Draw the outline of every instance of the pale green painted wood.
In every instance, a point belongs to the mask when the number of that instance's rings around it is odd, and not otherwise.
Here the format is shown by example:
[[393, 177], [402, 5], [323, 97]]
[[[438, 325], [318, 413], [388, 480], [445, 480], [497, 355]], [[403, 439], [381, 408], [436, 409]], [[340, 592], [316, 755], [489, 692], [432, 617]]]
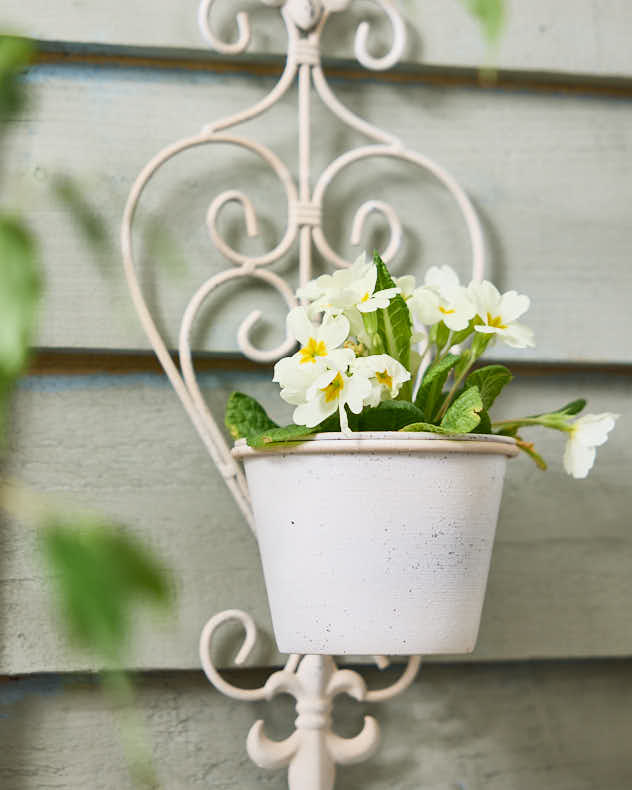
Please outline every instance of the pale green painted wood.
[[[524, 353], [505, 348], [501, 355], [543, 360], [631, 362], [632, 319], [627, 298], [632, 288], [630, 207], [632, 203], [632, 104], [604, 98], [385, 85], [372, 82], [336, 81], [334, 86], [342, 100], [362, 115], [398, 134], [406, 144], [443, 164], [464, 184], [483, 216], [490, 255], [489, 274], [501, 286], [530, 294], [534, 304], [525, 321], [536, 330], [537, 349]], [[43, 241], [49, 291], [38, 343], [47, 347], [145, 348], [147, 343], [130, 308], [122, 277], [116, 238], [128, 189], [143, 165], [166, 144], [197, 132], [204, 123], [252, 104], [273, 85], [268, 79], [186, 72], [123, 69], [43, 67], [32, 72], [33, 104], [26, 120], [17, 126], [6, 156], [12, 200], [22, 206]], [[280, 236], [287, 213], [281, 188], [255, 157], [223, 146], [181, 155], [150, 187], [139, 217], [138, 249], [148, 297], [173, 342], [186, 303], [200, 282], [225, 266], [208, 239], [203, 222], [209, 202], [225, 188], [241, 188], [251, 197], [260, 213], [263, 239], [245, 240], [240, 209], [232, 205], [221, 219], [221, 231], [246, 252], [257, 253], [272, 248]], [[381, 160], [351, 168], [333, 183], [325, 208], [325, 228], [333, 245], [352, 258], [356, 252], [347, 241], [355, 211], [367, 198], [391, 199], [402, 215], [407, 243], [394, 267], [397, 273], [449, 262], [465, 277], [469, 272], [469, 250], [459, 215], [444, 191], [418, 171]], [[281, 339], [283, 322], [279, 297], [255, 287], [239, 295], [229, 287], [214, 300], [195, 340], [198, 347], [235, 352], [237, 326], [255, 304], [271, 317], [257, 339], [261, 346], [273, 346]], [[65, 209], [51, 197], [51, 181], [58, 172], [71, 174], [102, 213], [113, 241], [107, 265], [112, 277], [103, 277], [86, 243], [79, 239]], [[296, 160], [295, 96], [269, 116], [243, 130], [273, 147], [293, 168]], [[314, 173], [361, 139], [341, 129], [317, 102], [315, 109]], [[378, 220], [372, 220], [362, 243], [369, 248], [383, 243]], [[155, 284], [149, 260], [157, 261], [160, 284]], [[290, 271], [295, 260], [292, 255], [279, 269]]]
[[[632, 783], [632, 763], [630, 759], [632, 676], [630, 662], [607, 662], [480, 665], [443, 667], [426, 666], [415, 684], [407, 692], [389, 703], [362, 706], [346, 697], [336, 698], [336, 729], [348, 738], [359, 730], [363, 713], [375, 715], [381, 724], [382, 742], [378, 752], [368, 763], [339, 769], [337, 787], [346, 790], [457, 790], [605, 790], [626, 790]], [[4, 790], [42, 790], [46, 788], [97, 788], [101, 790], [129, 790], [131, 785], [125, 768], [115, 720], [94, 681], [81, 676], [35, 677], [0, 683], [0, 781]], [[286, 697], [255, 705], [228, 700], [214, 691], [199, 674], [181, 673], [142, 677], [139, 681], [139, 704], [152, 740], [155, 763], [164, 787], [173, 790], [244, 790], [288, 788], [285, 772], [265, 772], [250, 763], [245, 751], [246, 733], [256, 718], [264, 718], [269, 737], [286, 737], [294, 717], [292, 701]], [[252, 684], [266, 679], [259, 673], [239, 673], [232, 681]], [[377, 687], [387, 680], [374, 671], [364, 673], [370, 687]]]
[[[632, 56], [629, 45], [632, 28], [632, 11], [627, 0], [513, 0], [509, 5], [508, 23], [499, 48], [497, 62], [500, 68], [629, 77], [632, 73]], [[78, 4], [69, 0], [58, 0], [53, 4], [44, 0], [30, 0], [28, 5], [15, 0], [4, 0], [0, 22], [39, 39], [81, 43], [87, 42], [124, 46], [192, 48], [201, 50], [205, 48], [196, 23], [198, 0], [175, 3], [164, 0], [148, 5], [140, 1], [124, 3], [118, 0], [105, 4], [96, 0], [85, 0]], [[457, 0], [401, 0], [399, 6], [407, 21], [409, 40], [404, 62], [442, 66], [478, 67], [487, 57], [481, 33]], [[285, 33], [277, 11], [264, 8], [259, 0], [243, 0], [238, 3], [219, 0], [212, 18], [228, 42], [235, 38], [234, 15], [237, 9], [250, 10], [254, 37], [248, 54], [282, 54], [285, 50]], [[330, 23], [324, 41], [324, 52], [329, 57], [352, 58], [354, 29], [362, 19], [373, 20], [372, 47], [376, 54], [386, 51], [390, 41], [390, 32], [373, 3], [356, 1], [347, 14], [338, 16]]]
[[[213, 614], [225, 608], [245, 608], [270, 633], [269, 616], [255, 542], [171, 391], [157, 376], [29, 378], [18, 392], [7, 473], [32, 486], [97, 509], [129, 525], [174, 568], [179, 598], [175, 618], [165, 624], [144, 616], [131, 664], [143, 668], [197, 668], [197, 641], [203, 623]], [[632, 539], [629, 514], [630, 431], [624, 416], [611, 440], [600, 450], [597, 465], [587, 481], [573, 481], [560, 469], [564, 438], [560, 435], [533, 435], [552, 468], [545, 475], [522, 457], [510, 463], [476, 659], [629, 655], [632, 651], [632, 622], [628, 614], [632, 592]], [[32, 524], [5, 523], [0, 534], [0, 672], [12, 674], [92, 668], [91, 658], [70, 654], [60, 640], [51, 614], [49, 587], [36, 550], [36, 534]], [[504, 394], [498, 417], [533, 413], [559, 406], [581, 394], [590, 398], [589, 412], [629, 412], [632, 378], [588, 375], [525, 377]], [[203, 376], [204, 389], [215, 412], [220, 413], [228, 393], [236, 388], [260, 397], [278, 420], [284, 417], [275, 388], [257, 374], [227, 373]], [[266, 664], [280, 661], [267, 638], [254, 663]], [[227, 645], [235, 648], [234, 633]]]

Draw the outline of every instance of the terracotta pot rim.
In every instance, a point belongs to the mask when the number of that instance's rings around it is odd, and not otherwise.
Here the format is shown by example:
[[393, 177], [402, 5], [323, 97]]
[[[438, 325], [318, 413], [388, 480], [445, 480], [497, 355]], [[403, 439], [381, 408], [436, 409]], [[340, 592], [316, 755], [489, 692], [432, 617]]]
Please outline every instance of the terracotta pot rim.
[[418, 452], [425, 454], [463, 453], [468, 454], [501, 454], [511, 458], [519, 454], [519, 450], [513, 437], [479, 434], [463, 434], [448, 436], [427, 432], [373, 431], [375, 432], [357, 432], [350, 436], [337, 432], [313, 434], [295, 443], [267, 448], [251, 448], [244, 439], [237, 440], [232, 451], [233, 457], [243, 459], [258, 456], [283, 455], [344, 454]]

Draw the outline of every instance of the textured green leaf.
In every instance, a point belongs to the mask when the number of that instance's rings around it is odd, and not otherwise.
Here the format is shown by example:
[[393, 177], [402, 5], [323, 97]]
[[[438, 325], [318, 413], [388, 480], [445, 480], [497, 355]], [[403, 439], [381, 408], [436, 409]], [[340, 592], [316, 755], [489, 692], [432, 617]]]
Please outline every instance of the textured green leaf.
[[407, 425], [400, 429], [400, 432], [430, 432], [445, 435], [451, 435], [452, 432], [441, 427], [433, 424], [422, 422], [418, 422]]
[[360, 416], [359, 423], [359, 431], [397, 431], [407, 424], [423, 420], [423, 413], [413, 404], [409, 401], [388, 400], [382, 402], [376, 407], [364, 409]]
[[226, 406], [225, 417], [225, 423], [233, 439], [244, 438], [250, 438], [270, 429], [279, 427], [267, 414], [261, 405], [254, 398], [239, 392], [233, 392], [229, 398]]
[[21, 373], [27, 363], [29, 347], [32, 342], [42, 290], [42, 281], [34, 238], [24, 225], [15, 219], [0, 217], [0, 377], [11, 382]]
[[437, 409], [437, 404], [447, 378], [450, 372], [458, 362], [459, 357], [452, 354], [448, 354], [442, 359], [436, 361], [427, 368], [422, 379], [421, 385], [415, 400], [415, 404], [422, 412], [426, 421], [431, 422]]
[[[388, 308], [376, 310], [378, 329], [378, 333], [382, 341], [384, 352], [399, 361], [409, 371], [412, 333], [412, 324], [408, 307], [402, 296], [398, 294], [390, 302]], [[378, 253], [374, 253], [374, 262], [377, 268], [377, 278], [375, 290], [379, 291], [395, 287], [395, 283]], [[412, 383], [408, 382], [401, 387], [399, 400], [410, 400]]]
[[71, 523], [56, 517], [42, 530], [42, 544], [45, 558], [57, 585], [61, 607], [70, 636], [79, 646], [93, 651], [107, 661], [120, 662], [123, 657], [129, 636], [133, 609], [139, 602], [151, 602], [165, 606], [170, 601], [172, 589], [165, 571], [158, 561], [141, 545], [114, 525], [85, 520]]
[[270, 429], [266, 429], [261, 433], [247, 437], [247, 441], [250, 446], [256, 448], [261, 448], [279, 444], [298, 442], [316, 433], [320, 430], [319, 426], [312, 428], [293, 424], [282, 427], [274, 427]]
[[501, 365], [490, 365], [478, 369], [470, 373], [466, 380], [465, 387], [466, 389], [472, 386], [477, 386], [479, 390], [483, 404], [484, 409], [488, 411], [506, 384], [510, 382], [513, 377], [510, 371], [505, 367]]
[[481, 420], [480, 413], [483, 409], [483, 404], [479, 390], [476, 386], [472, 386], [464, 391], [451, 405], [448, 409], [441, 422], [441, 426], [447, 430], [456, 433], [468, 433], [478, 426]]

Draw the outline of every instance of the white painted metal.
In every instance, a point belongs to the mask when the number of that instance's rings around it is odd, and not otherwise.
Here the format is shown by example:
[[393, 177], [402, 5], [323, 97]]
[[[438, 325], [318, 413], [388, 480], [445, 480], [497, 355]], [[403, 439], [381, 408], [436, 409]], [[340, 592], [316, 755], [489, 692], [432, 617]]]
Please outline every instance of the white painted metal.
[[[352, 0], [261, 0], [264, 4], [280, 8], [289, 38], [286, 67], [276, 87], [256, 105], [228, 118], [207, 124], [200, 133], [165, 148], [148, 163], [134, 183], [125, 210], [121, 237], [125, 271], [134, 304], [148, 337], [189, 416], [247, 520], [254, 530], [253, 513], [245, 477], [201, 395], [192, 362], [190, 340], [194, 322], [209, 295], [220, 285], [236, 278], [257, 278], [278, 291], [291, 309], [296, 303], [295, 296], [280, 276], [264, 268], [287, 254], [298, 240], [299, 280], [302, 285], [311, 278], [313, 245], [328, 263], [342, 268], [351, 264], [331, 248], [321, 228], [323, 198], [329, 185], [348, 165], [375, 157], [400, 159], [428, 171], [443, 184], [458, 204], [469, 232], [473, 257], [473, 277], [481, 279], [484, 267], [484, 245], [480, 224], [470, 201], [453, 176], [429, 158], [405, 149], [398, 139], [359, 118], [339, 102], [329, 87], [320, 64], [320, 37], [329, 16], [347, 9]], [[181, 372], [177, 369], [149, 311], [135, 271], [132, 225], [140, 198], [155, 173], [171, 158], [192, 147], [224, 142], [245, 148], [258, 155], [278, 177], [287, 195], [287, 229], [278, 246], [261, 256], [247, 256], [232, 248], [218, 232], [217, 217], [229, 202], [238, 202], [243, 208], [247, 235], [258, 234], [256, 215], [247, 195], [235, 190], [224, 191], [211, 202], [206, 216], [211, 241], [234, 267], [202, 283], [186, 308], [181, 327], [179, 345]], [[377, 743], [377, 724], [370, 718], [359, 737], [347, 742], [332, 734], [329, 713], [333, 696], [342, 691], [369, 700], [358, 677], [347, 671], [336, 671], [333, 659], [306, 655], [295, 674], [297, 658], [292, 656], [283, 672], [274, 674], [266, 686], [265, 696], [287, 689], [297, 697], [297, 732], [284, 744], [273, 744], [262, 736], [260, 722], [249, 733], [249, 752], [258, 764], [273, 767], [288, 765], [291, 790], [322, 790], [333, 787], [335, 764], [368, 758]], [[285, 165], [267, 146], [226, 131], [263, 113], [282, 98], [297, 77], [298, 81], [298, 178], [296, 182]], [[342, 122], [371, 139], [371, 143], [346, 152], [325, 169], [312, 192], [310, 113], [313, 88], [327, 106]], [[356, 58], [368, 69], [386, 69], [396, 64], [405, 47], [405, 27], [393, 0], [374, 0], [389, 18], [393, 33], [392, 49], [383, 57], [372, 56], [368, 49], [369, 24], [364, 22], [358, 27], [355, 44]], [[238, 658], [243, 660], [254, 635], [246, 615], [231, 610], [210, 620], [202, 634], [201, 657], [209, 679], [223, 692], [241, 699], [256, 699], [261, 692], [245, 693], [227, 685], [212, 667], [208, 647], [216, 626], [227, 618], [238, 617], [247, 628], [247, 641]], [[401, 224], [393, 208], [382, 200], [369, 200], [359, 208], [352, 226], [351, 242], [358, 244], [366, 217], [373, 212], [383, 215], [390, 229], [390, 239], [383, 256], [387, 262], [397, 254], [402, 240]], [[228, 55], [244, 52], [251, 38], [247, 13], [237, 13], [238, 39], [233, 43], [223, 42], [214, 34], [210, 18], [214, 0], [202, 0], [198, 18], [202, 34], [214, 49]], [[289, 336], [275, 349], [257, 349], [250, 340], [250, 331], [261, 315], [256, 310], [243, 321], [238, 334], [239, 347], [248, 358], [267, 363], [289, 353], [294, 343]], [[411, 658], [403, 679], [389, 692], [380, 692], [374, 700], [383, 699], [404, 689], [414, 678], [420, 660]], [[379, 658], [378, 664], [383, 667], [387, 659]]]
[[[200, 656], [207, 678], [225, 695], [240, 700], [253, 701], [272, 698], [279, 693], [290, 693], [296, 700], [297, 717], [293, 734], [279, 743], [265, 737], [263, 720], [256, 721], [248, 733], [247, 748], [249, 756], [260, 767], [275, 769], [288, 766], [289, 787], [293, 790], [331, 790], [334, 786], [336, 764], [352, 764], [369, 758], [376, 750], [379, 740], [379, 727], [373, 716], [365, 716], [363, 730], [356, 736], [347, 740], [332, 732], [331, 712], [335, 696], [345, 693], [360, 701], [381, 702], [390, 699], [407, 689], [415, 679], [421, 663], [420, 655], [411, 657], [403, 673], [395, 683], [383, 689], [369, 692], [361, 675], [349, 669], [338, 669], [332, 657], [325, 655], [290, 656], [283, 670], [273, 673], [262, 688], [242, 689], [228, 683], [218, 673], [212, 662], [211, 653], [215, 632], [223, 623], [233, 620], [240, 622], [245, 629], [245, 640], [234, 662], [239, 665], [244, 663], [255, 644], [256, 628], [251, 616], [241, 610], [229, 610], [211, 618], [203, 630], [200, 641]], [[388, 659], [376, 656], [377, 665], [382, 669], [389, 665]]]
[[252, 500], [260, 550], [277, 646], [282, 653], [321, 654], [455, 654], [472, 652], [477, 639], [501, 497], [507, 457], [519, 453], [513, 440], [502, 437], [472, 437], [447, 441], [434, 434], [366, 433], [350, 439], [341, 434], [322, 434], [294, 447], [256, 451], [239, 441], [232, 455], [243, 459]]

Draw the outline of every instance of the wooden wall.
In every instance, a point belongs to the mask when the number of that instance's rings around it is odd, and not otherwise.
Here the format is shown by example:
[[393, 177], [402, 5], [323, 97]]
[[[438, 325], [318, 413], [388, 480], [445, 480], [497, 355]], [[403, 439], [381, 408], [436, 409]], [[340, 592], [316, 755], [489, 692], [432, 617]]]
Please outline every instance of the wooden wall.
[[[532, 295], [537, 348], [526, 353], [495, 352], [512, 363], [517, 381], [501, 406], [505, 413], [533, 412], [584, 395], [592, 412], [611, 410], [624, 415], [588, 481], [572, 482], [561, 470], [562, 441], [551, 435], [540, 440], [552, 469], [544, 476], [522, 458], [510, 464], [479, 644], [469, 663], [450, 657], [426, 667], [409, 695], [383, 707], [384, 748], [373, 763], [341, 773], [341, 787], [585, 790], [624, 790], [632, 785], [630, 686], [632, 567], [628, 414], [632, 391], [631, 271], [632, 227], [632, 6], [624, 0], [513, 0], [507, 31], [498, 53], [498, 83], [482, 87], [474, 69], [483, 56], [479, 33], [455, 0], [402, 1], [411, 39], [404, 63], [392, 74], [366, 74], [351, 61], [353, 25], [374, 5], [357, 1], [355, 10], [326, 36], [326, 65], [336, 94], [353, 109], [448, 167], [467, 188], [482, 216], [492, 279]], [[4, 154], [12, 204], [24, 208], [43, 242], [48, 291], [36, 359], [15, 400], [7, 472], [31, 485], [121, 519], [159, 551], [178, 574], [178, 613], [169, 621], [142, 620], [132, 662], [166, 788], [285, 786], [283, 776], [265, 778], [246, 759], [242, 738], [257, 713], [270, 717], [270, 730], [287, 731], [290, 707], [252, 708], [222, 699], [201, 679], [195, 650], [200, 629], [209, 615], [234, 605], [251, 611], [267, 635], [271, 629], [255, 543], [170, 389], [152, 361], [124, 289], [117, 247], [118, 226], [127, 192], [139, 169], [160, 147], [258, 99], [279, 75], [284, 38], [274, 12], [251, 0], [254, 37], [249, 56], [232, 60], [206, 54], [195, 30], [196, 2], [4, 1], [0, 29], [16, 29], [41, 40], [39, 60], [28, 75], [32, 99]], [[13, 790], [128, 786], [112, 719], [87, 672], [94, 663], [64, 646], [50, 611], [49, 589], [31, 526], [6, 521], [0, 530], [0, 761], [0, 786]], [[230, 186], [244, 189], [260, 211], [262, 238], [244, 242], [239, 210], [228, 210], [220, 225], [226, 237], [252, 251], [272, 246], [286, 217], [281, 192], [257, 160], [224, 148], [188, 154], [164, 172], [141, 209], [138, 240], [144, 286], [172, 345], [183, 309], [197, 282], [223, 266], [203, 233], [203, 215], [213, 195]], [[325, 229], [337, 248], [352, 255], [347, 232], [357, 206], [370, 196], [394, 200], [408, 235], [397, 265], [400, 271], [448, 262], [467, 276], [468, 244], [455, 209], [441, 189], [419, 173], [379, 163], [352, 169], [332, 187], [325, 213]], [[234, 330], [255, 302], [269, 313], [257, 340], [263, 345], [279, 341], [283, 322], [276, 297], [254, 288], [215, 301], [196, 338], [204, 392], [218, 413], [232, 388], [254, 393], [282, 418], [269, 371], [244, 362], [237, 353]], [[58, 175], [71, 175], [106, 221], [106, 240], [96, 255], [53, 190]], [[294, 93], [281, 108], [247, 129], [295, 164]], [[360, 140], [315, 108], [315, 168]], [[268, 635], [255, 659], [258, 666], [275, 666], [280, 660]], [[217, 26], [232, 36], [231, 2], [218, 3]], [[342, 731], [357, 726], [359, 707], [348, 703], [339, 716]], [[377, 222], [362, 241], [369, 247], [384, 240]], [[375, 14], [375, 52], [389, 35]], [[255, 680], [256, 670], [241, 673], [244, 684]]]

